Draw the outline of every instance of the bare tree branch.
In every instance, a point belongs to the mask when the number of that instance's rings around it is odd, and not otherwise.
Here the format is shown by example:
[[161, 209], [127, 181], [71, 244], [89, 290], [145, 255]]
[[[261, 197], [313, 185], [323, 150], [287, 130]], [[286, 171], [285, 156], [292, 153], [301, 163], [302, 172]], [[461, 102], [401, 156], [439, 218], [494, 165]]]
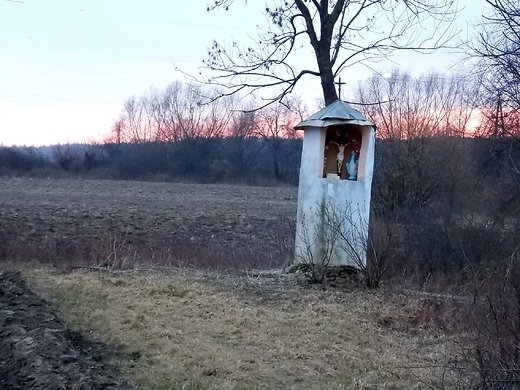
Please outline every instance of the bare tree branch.
[[[200, 71], [199, 81], [224, 88], [223, 96], [238, 93], [254, 94], [266, 89], [270, 91], [270, 97], [265, 99], [266, 103], [282, 101], [285, 96], [293, 92], [297, 84], [307, 75], [319, 77], [325, 102], [329, 104], [338, 98], [333, 79], [345, 68], [359, 62], [374, 61], [390, 55], [393, 51], [402, 49], [425, 51], [432, 51], [446, 46], [454, 34], [453, 21], [458, 11], [455, 3], [442, 0], [401, 0], [389, 2], [382, 0], [340, 0], [336, 1], [320, 0], [305, 1], [301, 0], [288, 1], [273, 0], [265, 7], [264, 14], [269, 24], [267, 28], [252, 40], [250, 45], [242, 46], [235, 42], [228, 46], [214, 40]], [[235, 0], [215, 0], [207, 10], [228, 9]], [[312, 50], [313, 59], [303, 60], [297, 56], [308, 44]], [[423, 36], [427, 24], [433, 33]]]

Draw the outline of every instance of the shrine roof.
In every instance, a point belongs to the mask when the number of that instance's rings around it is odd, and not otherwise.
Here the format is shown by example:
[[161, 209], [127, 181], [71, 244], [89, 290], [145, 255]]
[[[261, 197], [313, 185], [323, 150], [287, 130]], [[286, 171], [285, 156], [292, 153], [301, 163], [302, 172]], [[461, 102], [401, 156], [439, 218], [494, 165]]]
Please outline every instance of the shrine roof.
[[371, 122], [360, 113], [343, 100], [337, 99], [337, 100], [316, 113], [312, 115], [295, 126], [295, 129], [302, 130], [307, 127], [327, 127], [335, 125], [341, 125], [350, 124], [364, 126], [373, 126], [375, 125]]

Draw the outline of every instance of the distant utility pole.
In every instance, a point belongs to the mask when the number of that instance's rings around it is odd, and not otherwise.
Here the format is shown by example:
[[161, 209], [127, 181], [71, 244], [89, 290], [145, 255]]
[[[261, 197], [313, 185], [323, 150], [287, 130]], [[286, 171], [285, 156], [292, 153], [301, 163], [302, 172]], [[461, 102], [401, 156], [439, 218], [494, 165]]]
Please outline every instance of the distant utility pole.
[[338, 85], [338, 98], [341, 99], [341, 86], [346, 84], [345, 82], [341, 82], [341, 77], [339, 77], [339, 81], [334, 83], [337, 85]]

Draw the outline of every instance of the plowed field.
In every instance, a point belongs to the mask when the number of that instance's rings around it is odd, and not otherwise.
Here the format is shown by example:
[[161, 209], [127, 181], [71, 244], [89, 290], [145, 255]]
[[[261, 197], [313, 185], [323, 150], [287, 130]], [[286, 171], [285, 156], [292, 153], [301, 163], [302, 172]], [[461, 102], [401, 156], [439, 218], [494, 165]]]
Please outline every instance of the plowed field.
[[280, 266], [290, 254], [293, 239], [297, 189], [293, 187], [257, 187], [114, 181], [5, 178], [0, 180], [0, 257], [25, 261], [33, 259], [46, 262], [96, 265], [133, 266], [138, 263], [173, 265], [190, 265], [217, 268], [240, 269]]

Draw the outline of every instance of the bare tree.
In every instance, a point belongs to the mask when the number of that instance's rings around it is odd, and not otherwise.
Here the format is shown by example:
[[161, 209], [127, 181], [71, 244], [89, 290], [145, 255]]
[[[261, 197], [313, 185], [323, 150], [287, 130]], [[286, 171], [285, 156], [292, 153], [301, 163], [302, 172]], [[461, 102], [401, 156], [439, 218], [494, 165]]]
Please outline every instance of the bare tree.
[[[275, 87], [278, 93], [267, 102], [280, 101], [295, 88], [296, 84], [304, 77], [311, 76], [320, 78], [325, 103], [330, 104], [338, 98], [334, 81], [341, 72], [353, 64], [380, 59], [388, 56], [397, 49], [432, 51], [444, 46], [453, 35], [452, 23], [457, 12], [456, 2], [443, 0], [409, 0], [405, 1], [365, 0], [314, 0], [310, 1], [300, 0], [289, 1], [273, 0], [266, 6], [264, 14], [269, 24], [267, 29], [254, 38], [249, 46], [242, 47], [236, 42], [226, 45], [215, 40], [208, 51], [208, 59], [204, 61], [205, 69], [210, 70], [211, 77], [202, 81], [225, 87], [227, 95], [247, 91], [252, 93], [266, 87]], [[215, 0], [208, 11], [220, 8], [229, 9], [235, 0]], [[311, 59], [296, 58], [298, 49], [307, 46], [309, 42], [313, 51]], [[431, 34], [425, 35], [426, 25]]]
[[299, 156], [300, 150], [294, 150], [288, 141], [297, 139], [298, 135], [294, 127], [299, 122], [303, 120], [306, 115], [306, 107], [302, 100], [296, 97], [290, 97], [285, 99], [284, 104], [270, 105], [258, 111], [254, 135], [263, 139], [272, 156], [273, 171], [277, 181], [287, 181], [288, 177], [286, 169], [293, 166], [289, 162], [296, 151]]
[[254, 167], [258, 164], [260, 153], [262, 149], [262, 144], [255, 136], [255, 132], [258, 112], [253, 110], [252, 107], [244, 106], [245, 110], [235, 112], [232, 118], [232, 122], [230, 125], [228, 135], [228, 146], [226, 149], [226, 153], [234, 179], [241, 179], [250, 175]]
[[161, 131], [161, 139], [166, 142], [173, 142], [181, 140], [183, 138], [181, 128], [179, 124], [179, 115], [180, 117], [179, 108], [182, 103], [180, 102], [184, 99], [183, 95], [184, 85], [177, 81], [170, 84], [162, 91], [161, 98], [160, 120], [162, 124]]
[[354, 99], [362, 104], [367, 104], [363, 108], [365, 114], [378, 125], [378, 137], [383, 138], [408, 139], [438, 136], [456, 136], [463, 137], [467, 135], [469, 130], [468, 125], [473, 111], [474, 103], [470, 100], [473, 93], [473, 85], [470, 78], [460, 75], [444, 76], [436, 73], [432, 73], [415, 78], [408, 73], [395, 70], [387, 77], [377, 74], [358, 85]]
[[494, 95], [495, 102], [499, 96], [502, 103], [520, 106], [520, 4], [514, 0], [485, 0], [490, 7], [490, 16], [484, 16], [482, 22], [477, 28], [477, 32], [471, 46], [473, 56], [477, 56], [480, 60], [479, 64], [481, 70], [485, 75], [486, 89]]
[[147, 114], [145, 102], [143, 99], [132, 96], [125, 101], [119, 118], [113, 128], [117, 133], [118, 140], [123, 142], [139, 144], [152, 141], [156, 139], [155, 129], [152, 122]]
[[206, 97], [200, 86], [189, 85], [178, 82], [174, 82], [161, 91], [151, 88], [144, 94], [138, 98], [133, 96], [125, 101], [119, 118], [114, 122], [111, 136], [107, 139], [118, 144], [123, 142], [132, 143], [140, 143], [158, 141], [173, 142], [187, 139], [202, 138], [216, 138], [224, 136], [227, 132], [233, 116], [229, 114], [237, 109], [237, 99], [230, 97], [216, 100]]
[[162, 141], [165, 132], [164, 127], [165, 127], [164, 114], [162, 103], [162, 92], [152, 87], [150, 87], [148, 91], [140, 97], [140, 101], [145, 115], [143, 119], [150, 133], [150, 141]]
[[[204, 117], [202, 132], [198, 135], [208, 138], [221, 138], [229, 134], [230, 128], [233, 122], [233, 118], [235, 114], [239, 109], [239, 100], [234, 96], [229, 96], [222, 99], [212, 100], [207, 104], [201, 104], [199, 109], [203, 111]], [[202, 95], [202, 91], [198, 94]]]
[[472, 43], [470, 54], [478, 57], [478, 67], [481, 73], [483, 94], [480, 134], [496, 141], [489, 147], [498, 164], [509, 172], [511, 178], [516, 184], [516, 189], [520, 188], [520, 131], [518, 110], [520, 106], [520, 2], [513, 0], [485, 0], [490, 8], [490, 16], [484, 16], [482, 22], [477, 28], [477, 33]]
[[467, 135], [472, 110], [472, 106], [468, 100], [472, 92], [470, 80], [458, 76], [448, 77], [432, 74], [414, 79], [408, 74], [395, 71], [387, 79], [381, 75], [375, 75], [358, 86], [355, 99], [362, 103], [377, 103], [363, 107], [365, 115], [377, 125], [377, 135], [385, 141], [379, 143], [376, 158], [377, 165], [374, 189], [375, 196], [390, 208], [419, 208], [431, 202], [435, 194], [447, 187], [450, 177], [456, 178], [461, 171], [453, 168], [460, 165], [457, 160], [462, 158], [462, 151], [458, 150], [460, 144], [453, 140]]
[[110, 133], [105, 137], [104, 142], [114, 144], [118, 146], [123, 142], [124, 142], [124, 132], [125, 124], [124, 119], [121, 117], [115, 121], [112, 125]]

